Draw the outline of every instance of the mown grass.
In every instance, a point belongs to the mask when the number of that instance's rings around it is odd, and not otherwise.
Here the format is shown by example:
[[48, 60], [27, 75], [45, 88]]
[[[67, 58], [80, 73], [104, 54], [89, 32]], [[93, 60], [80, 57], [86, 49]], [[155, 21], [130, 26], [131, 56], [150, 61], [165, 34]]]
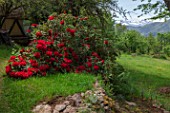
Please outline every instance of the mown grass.
[[129, 73], [130, 71], [130, 79], [129, 81], [132, 86], [136, 89], [137, 89], [140, 94], [145, 96], [147, 98], [151, 98], [158, 101], [159, 102], [164, 105], [166, 109], [170, 110], [170, 97], [166, 95], [163, 95], [159, 94], [158, 89], [161, 87], [170, 87], [170, 61], [166, 60], [156, 59], [148, 57], [137, 56], [133, 57], [129, 55], [122, 55], [121, 57], [117, 59], [117, 62], [121, 64]]
[[61, 74], [49, 75], [45, 77], [32, 77], [28, 79], [24, 80], [20, 80], [14, 79], [7, 77], [3, 77], [1, 76], [5, 74], [5, 67], [9, 58], [11, 54], [12, 49], [11, 47], [3, 46], [4, 45], [0, 46], [0, 113], [27, 113], [31, 112], [31, 108], [35, 105], [40, 101], [44, 99], [49, 99], [53, 97], [54, 96], [64, 96], [71, 95], [78, 92], [84, 92], [89, 89], [93, 89], [93, 84], [97, 78], [95, 76], [86, 74], [73, 74], [75, 73], [69, 74]]

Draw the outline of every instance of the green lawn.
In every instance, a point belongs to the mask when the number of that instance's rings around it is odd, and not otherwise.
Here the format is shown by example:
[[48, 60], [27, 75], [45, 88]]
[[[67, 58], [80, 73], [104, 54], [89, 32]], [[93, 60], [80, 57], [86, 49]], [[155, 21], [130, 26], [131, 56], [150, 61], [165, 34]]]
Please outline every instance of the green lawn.
[[129, 55], [122, 55], [121, 57], [117, 59], [117, 62], [121, 64], [129, 73], [130, 71], [130, 82], [133, 87], [138, 90], [141, 95], [144, 94], [145, 97], [152, 98], [158, 101], [162, 104], [169, 110], [170, 110], [170, 94], [169, 96], [165, 95], [161, 95], [158, 93], [158, 89], [161, 87], [170, 87], [170, 61], [166, 60], [156, 59], [148, 57], [137, 56], [133, 57]]
[[0, 79], [4, 73], [5, 75], [4, 71], [5, 73], [4, 69], [7, 62], [11, 54], [12, 50], [12, 48], [10, 46], [0, 45]]
[[14, 79], [7, 77], [3, 77], [1, 76], [5, 74], [5, 66], [11, 54], [11, 48], [9, 47], [4, 46], [0, 46], [0, 97], [0, 113], [29, 113], [32, 107], [37, 104], [40, 100], [53, 98], [51, 97], [56, 96], [66, 96], [71, 95], [78, 92], [84, 92], [89, 89], [93, 89], [93, 84], [96, 80], [97, 79], [95, 76], [86, 74], [73, 74], [75, 73], [69, 74], [61, 74], [49, 75], [45, 77], [32, 77], [28, 79], [24, 80], [20, 80]]

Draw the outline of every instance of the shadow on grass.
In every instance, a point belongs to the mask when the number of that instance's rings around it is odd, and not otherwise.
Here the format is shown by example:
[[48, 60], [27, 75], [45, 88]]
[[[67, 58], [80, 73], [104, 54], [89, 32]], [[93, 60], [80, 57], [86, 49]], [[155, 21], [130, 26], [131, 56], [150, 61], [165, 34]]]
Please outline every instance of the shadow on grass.
[[170, 97], [166, 95], [163, 95], [159, 94], [158, 89], [161, 87], [170, 87], [170, 78], [166, 78], [153, 74], [144, 73], [140, 71], [128, 70], [130, 73], [130, 78], [129, 82], [133, 88], [137, 89], [139, 95], [140, 93], [140, 96], [144, 96], [144, 97], [153, 99], [155, 101], [159, 102], [168, 110], [170, 110]]

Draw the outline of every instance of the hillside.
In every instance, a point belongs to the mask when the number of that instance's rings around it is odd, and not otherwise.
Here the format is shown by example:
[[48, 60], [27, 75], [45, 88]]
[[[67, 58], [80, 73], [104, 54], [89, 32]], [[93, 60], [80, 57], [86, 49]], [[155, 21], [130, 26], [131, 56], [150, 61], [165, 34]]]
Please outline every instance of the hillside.
[[165, 22], [156, 22], [149, 24], [147, 24], [143, 26], [127, 26], [128, 29], [132, 30], [136, 30], [140, 32], [142, 34], [146, 36], [150, 33], [154, 34], [152, 35], [157, 35], [157, 33], [159, 33], [170, 32], [170, 20], [169, 20]]

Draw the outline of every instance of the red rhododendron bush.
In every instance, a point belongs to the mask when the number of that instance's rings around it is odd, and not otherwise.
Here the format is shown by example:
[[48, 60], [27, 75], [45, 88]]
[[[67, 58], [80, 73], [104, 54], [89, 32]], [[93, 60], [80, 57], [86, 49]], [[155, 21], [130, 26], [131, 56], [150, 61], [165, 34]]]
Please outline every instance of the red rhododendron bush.
[[47, 22], [41, 25], [33, 24], [34, 30], [28, 30], [32, 35], [33, 39], [29, 46], [20, 50], [20, 51], [17, 55], [11, 56], [6, 67], [6, 73], [11, 77], [24, 79], [33, 76], [46, 76], [47, 73], [51, 73], [62, 72], [60, 73], [72, 72], [79, 73], [84, 72], [97, 74], [99, 73], [104, 74], [106, 68], [110, 68], [106, 64], [106, 62], [110, 56], [112, 50], [111, 45], [106, 38], [101, 35], [101, 30], [96, 27], [91, 20], [86, 17], [75, 17], [71, 15], [67, 14], [63, 14], [57, 15], [53, 14], [48, 18]]

